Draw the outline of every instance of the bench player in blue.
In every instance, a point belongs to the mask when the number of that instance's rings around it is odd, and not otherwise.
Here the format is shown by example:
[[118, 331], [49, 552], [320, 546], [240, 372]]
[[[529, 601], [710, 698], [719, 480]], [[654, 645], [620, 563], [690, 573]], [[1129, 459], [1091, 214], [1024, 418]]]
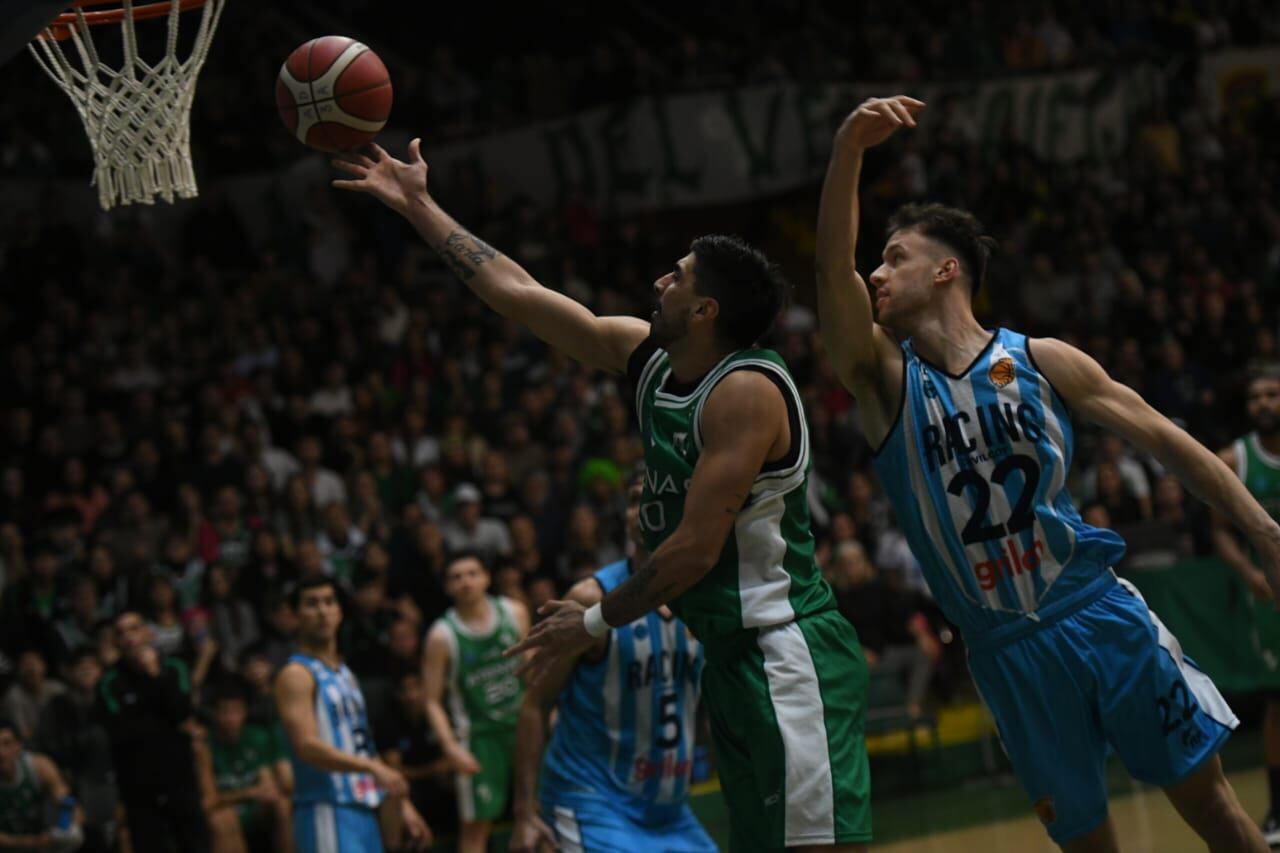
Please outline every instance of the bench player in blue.
[[[297, 651], [277, 676], [275, 691], [277, 705], [288, 739], [294, 776], [294, 838], [298, 853], [381, 853], [384, 827], [394, 846], [423, 847], [430, 842], [430, 831], [408, 798], [405, 777], [375, 757], [363, 695], [350, 670], [339, 659], [336, 637], [343, 617], [333, 581], [322, 577], [300, 581], [291, 596], [298, 618]], [[384, 810], [380, 826], [379, 807]]]
[[[717, 849], [686, 802], [693, 760], [694, 730], [704, 657], [702, 647], [665, 606], [610, 631], [582, 655], [565, 657], [546, 677], [526, 691], [517, 731], [515, 765], [515, 822], [511, 842], [512, 853], [550, 847], [563, 851], [658, 850], [674, 853], [713, 853]], [[589, 608], [632, 575], [632, 568], [646, 559], [637, 519], [644, 485], [638, 477], [628, 488], [627, 530], [637, 549], [632, 557], [610, 564], [572, 587], [567, 597]], [[553, 706], [559, 714], [544, 756], [548, 721]]]
[[1112, 378], [1088, 355], [1056, 339], [1030, 339], [1009, 329], [985, 330], [972, 315], [971, 298], [983, 279], [990, 243], [971, 214], [939, 205], [908, 205], [891, 218], [882, 264], [870, 275], [875, 303], [854, 266], [862, 153], [914, 122], [924, 103], [900, 96], [866, 101], [838, 130], [820, 205], [817, 246], [819, 317], [835, 372], [858, 400], [858, 417], [875, 453], [877, 472], [939, 604], [966, 637], [974, 680], [994, 717], [1015, 770], [1051, 837], [1067, 851], [1118, 849], [1105, 797], [1104, 762], [1109, 748], [1119, 753], [1133, 777], [1163, 788], [1181, 815], [1215, 852], [1268, 849], [1223, 775], [1217, 752], [1237, 721], [1212, 683], [1189, 659], [1132, 587], [1117, 580], [1112, 568], [1126, 548], [1116, 533], [1084, 524], [1065, 486], [1074, 446], [1070, 414], [1110, 430], [1150, 453], [1248, 536], [1274, 589], [1280, 579], [1280, 529], [1221, 460]]

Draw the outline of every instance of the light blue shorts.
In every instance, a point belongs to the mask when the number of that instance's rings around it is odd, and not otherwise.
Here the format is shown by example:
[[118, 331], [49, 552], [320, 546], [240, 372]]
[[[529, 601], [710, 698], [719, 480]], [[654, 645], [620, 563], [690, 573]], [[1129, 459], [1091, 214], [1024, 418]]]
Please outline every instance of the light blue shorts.
[[376, 811], [363, 806], [322, 803], [295, 803], [293, 821], [297, 853], [382, 853], [383, 849], [379, 824]]
[[670, 809], [669, 816], [641, 820], [620, 808], [617, 803], [590, 797], [573, 796], [542, 800], [543, 819], [555, 832], [557, 849], [563, 853], [603, 853], [607, 851], [651, 851], [655, 853], [716, 853], [716, 846], [687, 805]]
[[1133, 778], [1163, 788], [1181, 781], [1219, 750], [1238, 721], [1210, 679], [1193, 662], [1132, 586], [1122, 580], [1086, 606], [1006, 643], [971, 644], [970, 666], [975, 682], [995, 720], [1006, 751], [1025, 791], [1053, 840], [1061, 844], [1091, 832], [1106, 818], [1105, 760], [1111, 750], [1119, 754]]

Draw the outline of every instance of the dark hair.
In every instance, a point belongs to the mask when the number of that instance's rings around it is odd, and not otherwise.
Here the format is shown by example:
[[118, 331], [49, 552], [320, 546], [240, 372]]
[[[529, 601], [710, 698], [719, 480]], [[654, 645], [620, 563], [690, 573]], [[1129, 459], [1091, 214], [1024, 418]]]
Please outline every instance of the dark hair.
[[1280, 363], [1268, 363], [1259, 365], [1249, 370], [1247, 380], [1246, 387], [1257, 381], [1267, 380], [1269, 381], [1280, 380]]
[[989, 255], [996, 245], [994, 238], [983, 234], [982, 225], [973, 214], [963, 210], [936, 203], [920, 204], [912, 203], [901, 206], [890, 218], [886, 232], [886, 240], [900, 230], [915, 230], [927, 237], [945, 245], [957, 254], [962, 271], [967, 275], [971, 284], [971, 293], [976, 294], [984, 281]]
[[738, 237], [721, 235], [706, 235], [696, 238], [690, 246], [695, 258], [695, 289], [699, 294], [716, 299], [719, 305], [717, 332], [722, 339], [739, 349], [753, 345], [768, 333], [782, 308], [789, 286], [765, 255]]
[[245, 686], [236, 680], [227, 680], [219, 685], [214, 696], [214, 705], [229, 701], [238, 701], [243, 703], [247, 706], [249, 702], [249, 693]]
[[302, 594], [308, 590], [326, 587], [333, 588], [335, 595], [338, 595], [338, 587], [335, 580], [327, 576], [321, 575], [310, 577], [300, 580], [294, 584], [289, 593], [289, 602], [295, 610], [300, 606]]
[[455, 563], [466, 560], [475, 560], [485, 572], [491, 574], [492, 570], [484, 557], [479, 551], [472, 549], [459, 549], [448, 554], [444, 568], [446, 576], [449, 568]]
[[95, 649], [90, 646], [77, 646], [70, 654], [65, 665], [68, 670], [73, 669], [86, 659], [92, 659], [101, 665]]
[[16, 724], [12, 721], [6, 718], [0, 718], [0, 732], [10, 731], [17, 740], [22, 740], [22, 735]]

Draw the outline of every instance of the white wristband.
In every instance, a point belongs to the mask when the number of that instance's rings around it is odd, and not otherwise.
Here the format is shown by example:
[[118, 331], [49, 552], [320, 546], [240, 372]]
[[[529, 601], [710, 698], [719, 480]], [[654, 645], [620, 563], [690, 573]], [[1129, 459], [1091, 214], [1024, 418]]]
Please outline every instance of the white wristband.
[[602, 608], [602, 603], [598, 602], [586, 610], [583, 615], [584, 626], [589, 635], [594, 638], [599, 638], [608, 633], [611, 627], [604, 619]]

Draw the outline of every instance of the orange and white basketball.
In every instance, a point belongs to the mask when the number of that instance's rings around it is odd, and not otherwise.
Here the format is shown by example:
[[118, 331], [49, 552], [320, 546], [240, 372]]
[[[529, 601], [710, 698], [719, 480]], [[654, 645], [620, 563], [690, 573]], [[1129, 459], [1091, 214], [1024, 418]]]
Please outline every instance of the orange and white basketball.
[[371, 141], [384, 126], [390, 114], [392, 103], [392, 87], [386, 67], [377, 55], [364, 44], [343, 36], [326, 36], [309, 41], [293, 51], [281, 68], [276, 85], [276, 97], [280, 116], [286, 127], [298, 140], [311, 147], [326, 152], [349, 151]]

